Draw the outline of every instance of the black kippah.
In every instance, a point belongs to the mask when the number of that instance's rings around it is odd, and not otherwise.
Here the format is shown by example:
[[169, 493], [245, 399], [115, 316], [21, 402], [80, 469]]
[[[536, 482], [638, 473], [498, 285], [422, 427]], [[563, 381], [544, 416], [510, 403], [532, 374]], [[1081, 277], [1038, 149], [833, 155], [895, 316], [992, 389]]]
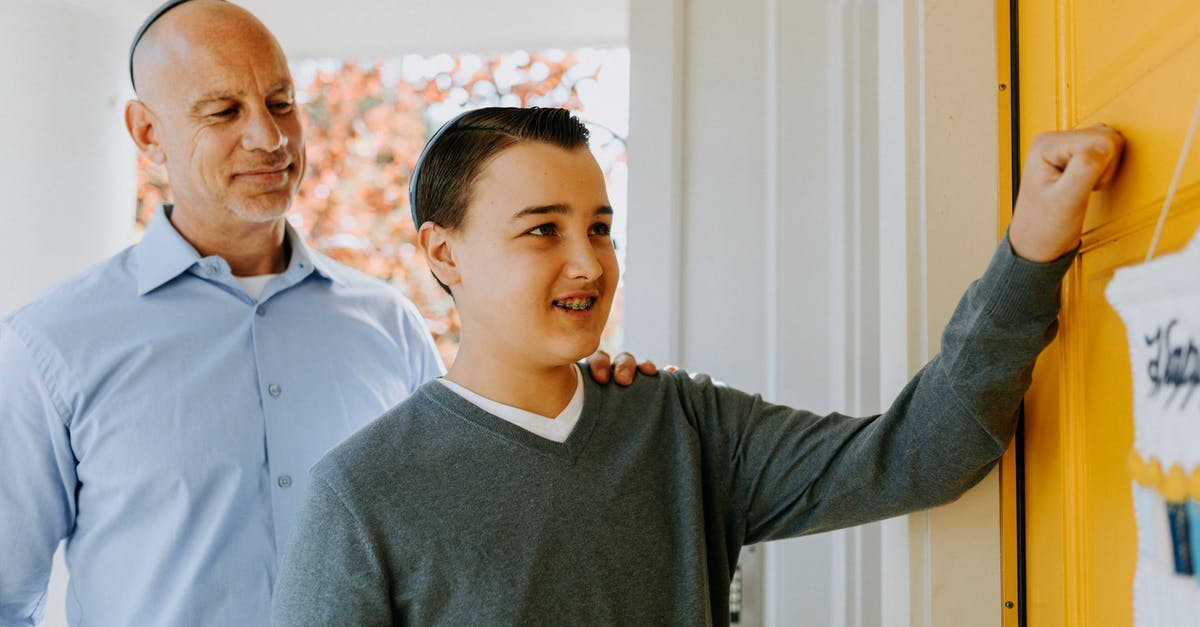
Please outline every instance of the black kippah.
[[417, 216], [417, 182], [424, 163], [433, 148], [438, 142], [441, 137], [457, 125], [464, 116], [471, 111], [467, 111], [458, 114], [439, 128], [428, 141], [416, 161], [409, 178], [409, 189], [410, 209], [415, 228], [419, 230], [421, 226]]
[[134, 54], [140, 41], [148, 29], [160, 18], [172, 9], [191, 0], [168, 0], [159, 7], [146, 19], [138, 30], [131, 44], [129, 54], [129, 69], [131, 82], [136, 92], [136, 82], [134, 78]]

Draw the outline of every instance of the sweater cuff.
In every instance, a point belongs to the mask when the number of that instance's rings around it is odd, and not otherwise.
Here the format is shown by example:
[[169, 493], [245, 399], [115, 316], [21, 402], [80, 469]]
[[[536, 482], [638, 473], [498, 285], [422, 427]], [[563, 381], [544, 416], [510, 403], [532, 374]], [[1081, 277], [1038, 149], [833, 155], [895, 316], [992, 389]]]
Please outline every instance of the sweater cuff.
[[1060, 304], [1061, 282], [1079, 252], [1078, 247], [1054, 260], [1042, 263], [1029, 261], [1018, 256], [1013, 250], [1006, 231], [986, 271], [980, 280], [978, 293], [993, 295], [992, 301], [987, 307], [993, 317], [999, 321], [1023, 322], [1028, 320], [1031, 314], [1052, 316], [1057, 314]]

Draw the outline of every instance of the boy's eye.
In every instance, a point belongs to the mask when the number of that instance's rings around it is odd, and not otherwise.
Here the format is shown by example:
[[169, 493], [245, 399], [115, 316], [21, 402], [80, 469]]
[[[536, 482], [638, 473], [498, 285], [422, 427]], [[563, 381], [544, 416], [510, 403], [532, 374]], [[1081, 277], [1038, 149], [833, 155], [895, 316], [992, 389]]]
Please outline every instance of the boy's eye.
[[594, 224], [591, 229], [591, 235], [602, 236], [608, 237], [611, 233], [611, 225], [602, 222]]
[[556, 226], [551, 223], [547, 223], [535, 227], [526, 232], [527, 234], [539, 236], [553, 236], [556, 232]]
[[273, 103], [269, 105], [271, 109], [277, 113], [286, 113], [290, 111], [293, 107], [293, 103], [289, 101]]

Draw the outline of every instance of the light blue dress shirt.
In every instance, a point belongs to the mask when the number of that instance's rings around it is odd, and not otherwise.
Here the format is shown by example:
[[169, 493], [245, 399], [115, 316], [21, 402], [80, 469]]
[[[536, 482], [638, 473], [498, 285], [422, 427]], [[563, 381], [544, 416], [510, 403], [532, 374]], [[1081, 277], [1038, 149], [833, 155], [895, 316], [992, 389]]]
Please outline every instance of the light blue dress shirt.
[[200, 257], [159, 210], [140, 243], [63, 284], [0, 322], [0, 625], [30, 625], [42, 616], [52, 554], [62, 538], [70, 576], [67, 613], [72, 625], [268, 625], [270, 600], [278, 564], [304, 496], [309, 469], [325, 452], [444, 370], [429, 333], [416, 308], [393, 288], [313, 252], [288, 227], [291, 255], [288, 270], [268, 283], [257, 303], [246, 294], [221, 257]]

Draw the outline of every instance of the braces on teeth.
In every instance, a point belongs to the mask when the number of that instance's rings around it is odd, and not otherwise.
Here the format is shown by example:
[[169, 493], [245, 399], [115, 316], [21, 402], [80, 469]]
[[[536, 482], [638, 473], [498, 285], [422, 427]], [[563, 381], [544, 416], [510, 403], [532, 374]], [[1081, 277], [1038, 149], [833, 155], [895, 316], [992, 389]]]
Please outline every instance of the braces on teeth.
[[594, 301], [594, 299], [588, 299], [575, 302], [555, 301], [554, 305], [564, 308], [574, 310], [584, 310], [590, 308]]

